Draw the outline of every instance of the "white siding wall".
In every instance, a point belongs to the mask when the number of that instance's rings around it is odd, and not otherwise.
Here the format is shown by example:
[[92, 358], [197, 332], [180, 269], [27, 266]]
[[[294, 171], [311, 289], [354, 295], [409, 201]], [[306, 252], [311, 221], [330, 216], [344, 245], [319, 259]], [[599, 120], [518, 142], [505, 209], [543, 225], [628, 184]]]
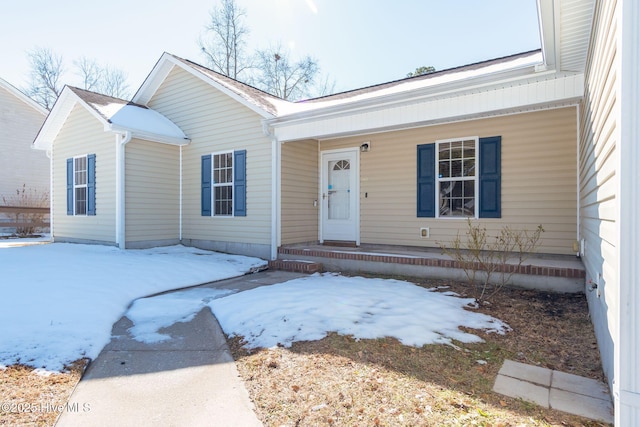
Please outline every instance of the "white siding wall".
[[25, 186], [28, 193], [30, 188], [39, 194], [49, 191], [49, 174], [50, 164], [45, 152], [40, 150], [35, 150], [31, 148], [32, 143], [45, 118], [43, 114], [7, 90], [0, 86], [0, 204], [2, 204], [2, 196], [9, 198], [16, 195], [16, 190], [21, 189]]
[[580, 233], [585, 242], [585, 254], [583, 259], [587, 270], [587, 283], [599, 284], [599, 290], [587, 293], [605, 372], [611, 383], [613, 379], [613, 339], [617, 335], [618, 289], [617, 265], [618, 249], [616, 217], [619, 205], [617, 193], [618, 179], [616, 172], [618, 161], [618, 122], [616, 86], [619, 75], [616, 45], [617, 33], [616, 12], [617, 4], [616, 0], [596, 2], [592, 40], [585, 78], [585, 98], [581, 108], [580, 151]]
[[126, 176], [125, 181], [125, 197], [126, 223], [125, 228], [127, 248], [148, 247], [160, 245], [175, 244], [179, 243], [179, 147], [175, 146], [133, 139], [125, 147]]
[[[76, 105], [69, 115], [53, 146], [53, 187], [52, 191], [53, 205], [53, 240], [90, 241], [98, 242], [115, 245], [115, 134], [105, 132], [102, 124], [93, 116], [82, 107]], [[66, 185], [66, 159], [87, 154], [96, 154], [96, 216], [67, 216]]]
[[[188, 245], [191, 239], [193, 244], [208, 246], [205, 242], [220, 244], [228, 251], [268, 257], [271, 240], [271, 141], [263, 134], [260, 116], [177, 66], [171, 72], [149, 103], [150, 107], [163, 114], [179, 126], [191, 140], [191, 144], [183, 148], [183, 238]], [[247, 149], [247, 217], [201, 217], [201, 156], [222, 151]], [[222, 248], [213, 244], [213, 248]]]

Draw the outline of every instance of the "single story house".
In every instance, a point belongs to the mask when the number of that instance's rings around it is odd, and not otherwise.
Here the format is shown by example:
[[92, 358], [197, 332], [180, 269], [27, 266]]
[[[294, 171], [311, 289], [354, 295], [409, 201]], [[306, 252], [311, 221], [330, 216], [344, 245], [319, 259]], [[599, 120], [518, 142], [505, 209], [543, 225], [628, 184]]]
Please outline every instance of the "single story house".
[[287, 102], [221, 75], [188, 60], [164, 53], [130, 103], [66, 86], [33, 144], [49, 152], [52, 160], [52, 235], [58, 241], [91, 242], [137, 248], [178, 243], [275, 260], [280, 246], [309, 242], [340, 242], [430, 247], [453, 240], [470, 216], [493, 232], [506, 224], [533, 229], [540, 223], [546, 229], [539, 251], [551, 254], [580, 254], [587, 270], [587, 293], [605, 369], [616, 401], [616, 420], [625, 425], [640, 424], [640, 377], [637, 329], [640, 304], [637, 257], [639, 242], [638, 133], [639, 6], [631, 0], [538, 0], [542, 49], [297, 103]]
[[4, 80], [0, 78], [0, 154], [0, 205], [4, 204], [2, 199], [3, 195], [9, 202], [16, 197], [16, 191], [25, 189], [25, 194], [40, 195], [49, 191], [50, 167], [49, 160], [44, 152], [33, 149], [32, 143], [49, 112], [19, 90]]

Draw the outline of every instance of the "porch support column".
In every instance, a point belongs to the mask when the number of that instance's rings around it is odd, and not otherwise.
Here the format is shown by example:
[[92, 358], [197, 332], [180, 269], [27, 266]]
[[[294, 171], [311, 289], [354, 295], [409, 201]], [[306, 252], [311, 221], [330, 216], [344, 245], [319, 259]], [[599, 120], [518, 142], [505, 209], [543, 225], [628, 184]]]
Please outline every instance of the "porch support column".
[[276, 260], [278, 255], [278, 249], [281, 243], [281, 237], [280, 233], [281, 227], [281, 144], [271, 128], [266, 121], [263, 121], [263, 131], [266, 136], [270, 138], [271, 142], [271, 170], [272, 174], [271, 179], [271, 228], [270, 251], [270, 260]]

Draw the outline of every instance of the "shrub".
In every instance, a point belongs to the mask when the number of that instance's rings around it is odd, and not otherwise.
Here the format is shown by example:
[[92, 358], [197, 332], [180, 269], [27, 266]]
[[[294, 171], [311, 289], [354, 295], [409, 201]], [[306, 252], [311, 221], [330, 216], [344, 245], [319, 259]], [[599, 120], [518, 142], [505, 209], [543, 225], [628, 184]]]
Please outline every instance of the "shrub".
[[[2, 196], [3, 205], [15, 207], [32, 207], [45, 208], [49, 206], [49, 194], [46, 190], [41, 192], [31, 188], [27, 189], [24, 183], [22, 188], [16, 190], [15, 194], [8, 196]], [[22, 212], [18, 213], [12, 213], [8, 214], [14, 222], [23, 224], [15, 228], [17, 236], [26, 236], [34, 234], [39, 224], [44, 221], [46, 214], [42, 213]]]
[[464, 271], [470, 285], [474, 288], [476, 301], [488, 300], [510, 282], [513, 275], [537, 248], [544, 229], [540, 224], [534, 232], [524, 229], [514, 229], [509, 226], [503, 226], [498, 235], [492, 238], [487, 233], [486, 227], [474, 223], [468, 218], [467, 223], [466, 240], [461, 239], [459, 232], [449, 246], [440, 242], [442, 251], [455, 260]]

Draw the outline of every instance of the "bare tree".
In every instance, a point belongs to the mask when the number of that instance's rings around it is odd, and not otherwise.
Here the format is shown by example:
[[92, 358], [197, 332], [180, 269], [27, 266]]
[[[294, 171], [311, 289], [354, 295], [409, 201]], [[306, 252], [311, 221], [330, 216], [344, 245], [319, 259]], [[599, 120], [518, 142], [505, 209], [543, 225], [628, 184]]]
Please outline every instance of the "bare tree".
[[87, 90], [96, 91], [99, 84], [100, 79], [102, 70], [96, 61], [83, 56], [79, 59], [73, 62], [75, 63], [77, 74], [79, 74], [83, 81], [83, 88]]
[[122, 71], [122, 70], [107, 66], [103, 70], [103, 77], [97, 91], [103, 94], [119, 98], [123, 98], [125, 99], [129, 97], [129, 93], [127, 79], [127, 74]]
[[318, 62], [309, 56], [307, 56], [297, 62], [293, 63], [289, 60], [289, 55], [278, 46], [257, 52], [258, 62], [258, 70], [256, 78], [256, 84], [263, 90], [274, 95], [287, 100], [298, 100], [309, 96], [312, 92], [319, 69]]
[[27, 53], [31, 68], [30, 79], [28, 87], [26, 91], [29, 96], [49, 111], [52, 107], [64, 87], [60, 81], [62, 75], [64, 71], [62, 57], [53, 53], [50, 49], [37, 47]]
[[98, 64], [96, 60], [85, 57], [81, 57], [80, 59], [74, 62], [77, 70], [77, 74], [83, 79], [83, 89], [90, 90], [114, 97], [123, 98], [128, 96], [128, 85], [126, 81], [127, 75], [121, 70]]
[[314, 97], [321, 97], [329, 95], [335, 93], [336, 81], [328, 75], [321, 80], [317, 81], [317, 82], [311, 94]]
[[234, 0], [222, 0], [220, 7], [214, 8], [210, 13], [210, 21], [205, 27], [206, 37], [200, 37], [199, 44], [201, 50], [207, 59], [208, 65], [215, 71], [237, 80], [244, 71], [251, 67], [249, 58], [245, 55], [246, 43], [245, 39], [249, 32], [243, 21], [246, 16], [246, 11], [238, 6]]

